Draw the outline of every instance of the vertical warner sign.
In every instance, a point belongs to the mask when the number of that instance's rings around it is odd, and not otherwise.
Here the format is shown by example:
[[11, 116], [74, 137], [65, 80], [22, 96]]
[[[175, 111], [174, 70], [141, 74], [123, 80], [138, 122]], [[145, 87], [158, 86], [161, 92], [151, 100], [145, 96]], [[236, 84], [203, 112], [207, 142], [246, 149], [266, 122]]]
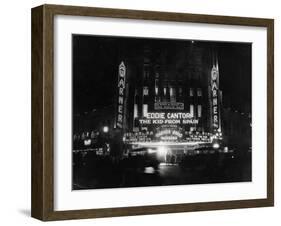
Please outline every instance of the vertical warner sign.
[[216, 64], [217, 65], [213, 65], [211, 72], [211, 92], [212, 114], [212, 123], [213, 131], [216, 132], [218, 131], [220, 126], [219, 119], [219, 81], [219, 76], [218, 65]]
[[117, 103], [117, 115], [116, 126], [117, 128], [122, 129], [123, 127], [124, 115], [124, 111], [125, 87], [126, 69], [124, 62], [123, 61], [119, 64], [118, 75], [118, 93], [117, 98], [118, 96]]

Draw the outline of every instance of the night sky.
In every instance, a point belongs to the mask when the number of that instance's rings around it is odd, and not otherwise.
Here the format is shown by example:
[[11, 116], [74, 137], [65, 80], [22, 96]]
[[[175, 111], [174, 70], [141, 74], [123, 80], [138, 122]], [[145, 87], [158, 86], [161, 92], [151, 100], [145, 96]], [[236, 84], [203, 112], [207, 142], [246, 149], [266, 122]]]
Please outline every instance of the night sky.
[[123, 53], [126, 52], [127, 56], [132, 57], [137, 61], [144, 46], [155, 46], [161, 51], [164, 49], [170, 53], [170, 62], [176, 65], [181, 59], [181, 51], [185, 51], [188, 46], [195, 45], [208, 48], [211, 46], [217, 50], [218, 55], [220, 79], [220, 89], [222, 90], [224, 107], [229, 107], [235, 110], [251, 113], [251, 61], [251, 43], [245, 43], [209, 42], [196, 41], [193, 43], [187, 40], [167, 40], [117, 37], [92, 36], [80, 35], [73, 35], [72, 41], [73, 46], [73, 110], [74, 114], [86, 112], [108, 106], [113, 104], [113, 97], [116, 87], [116, 83], [118, 71], [118, 66], [120, 62], [119, 55], [121, 48]]

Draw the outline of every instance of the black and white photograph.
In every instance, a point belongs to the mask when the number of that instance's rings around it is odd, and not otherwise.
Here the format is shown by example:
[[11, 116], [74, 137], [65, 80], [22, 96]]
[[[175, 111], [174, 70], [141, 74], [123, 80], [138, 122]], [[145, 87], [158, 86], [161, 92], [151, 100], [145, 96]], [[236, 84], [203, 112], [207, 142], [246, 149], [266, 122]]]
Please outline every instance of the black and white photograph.
[[234, 42], [128, 37], [73, 34], [72, 39], [72, 177], [72, 190], [158, 186], [245, 182], [252, 182], [252, 44], [248, 42]]

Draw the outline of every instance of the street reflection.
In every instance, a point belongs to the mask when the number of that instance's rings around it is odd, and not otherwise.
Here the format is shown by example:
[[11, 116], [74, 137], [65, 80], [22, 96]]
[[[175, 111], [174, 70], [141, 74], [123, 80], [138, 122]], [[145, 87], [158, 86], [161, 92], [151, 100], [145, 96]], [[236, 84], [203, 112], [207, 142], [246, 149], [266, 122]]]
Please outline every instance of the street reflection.
[[162, 158], [156, 158], [156, 153], [150, 153], [146, 155], [129, 155], [121, 159], [115, 159], [109, 156], [98, 155], [92, 151], [84, 152], [78, 152], [73, 154], [74, 165], [73, 166], [73, 189], [113, 188], [124, 187], [154, 186], [167, 185], [197, 184], [212, 183], [240, 182], [247, 181], [251, 181], [251, 152], [248, 150], [243, 150], [232, 152], [219, 151], [213, 152], [206, 150], [204, 152], [181, 155], [177, 156], [168, 151], [164, 156], [162, 152]]

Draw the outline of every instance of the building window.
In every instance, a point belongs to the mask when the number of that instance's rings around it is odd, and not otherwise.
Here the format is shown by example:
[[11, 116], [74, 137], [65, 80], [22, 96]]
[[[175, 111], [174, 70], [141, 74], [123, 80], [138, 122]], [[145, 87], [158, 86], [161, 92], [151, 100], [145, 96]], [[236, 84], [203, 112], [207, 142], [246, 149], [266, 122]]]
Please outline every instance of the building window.
[[203, 89], [199, 88], [197, 90], [197, 96], [200, 97], [202, 96], [202, 90]]
[[138, 105], [136, 104], [134, 104], [134, 119], [138, 117]]
[[146, 86], [144, 87], [143, 88], [143, 96], [148, 96], [149, 92], [149, 90], [147, 86]]
[[189, 91], [190, 96], [194, 96], [193, 89], [194, 88], [190, 88]]
[[191, 117], [194, 117], [194, 105], [190, 105], [190, 113]]
[[173, 94], [173, 89], [174, 88], [170, 87], [170, 95], [172, 98]]
[[155, 96], [155, 102], [160, 102], [161, 100], [162, 99], [158, 96]]
[[158, 96], [158, 88], [159, 87], [155, 86], [155, 95]]
[[163, 88], [164, 96], [166, 96], [167, 89], [166, 88], [166, 87]]
[[159, 72], [155, 72], [155, 77], [158, 78], [159, 78]]
[[158, 86], [159, 80], [157, 79], [155, 79], [155, 95], [158, 96], [159, 89]]
[[179, 87], [179, 96], [182, 97], [182, 93], [183, 93], [182, 87]]
[[173, 103], [174, 102], [176, 101], [176, 91], [174, 87], [170, 87], [170, 99]]
[[202, 117], [202, 107], [203, 106], [199, 105], [197, 107], [198, 118]]
[[143, 115], [145, 118], [148, 112], [148, 104], [143, 104]]
[[149, 68], [146, 66], [144, 69], [144, 79], [147, 80], [149, 79]]

